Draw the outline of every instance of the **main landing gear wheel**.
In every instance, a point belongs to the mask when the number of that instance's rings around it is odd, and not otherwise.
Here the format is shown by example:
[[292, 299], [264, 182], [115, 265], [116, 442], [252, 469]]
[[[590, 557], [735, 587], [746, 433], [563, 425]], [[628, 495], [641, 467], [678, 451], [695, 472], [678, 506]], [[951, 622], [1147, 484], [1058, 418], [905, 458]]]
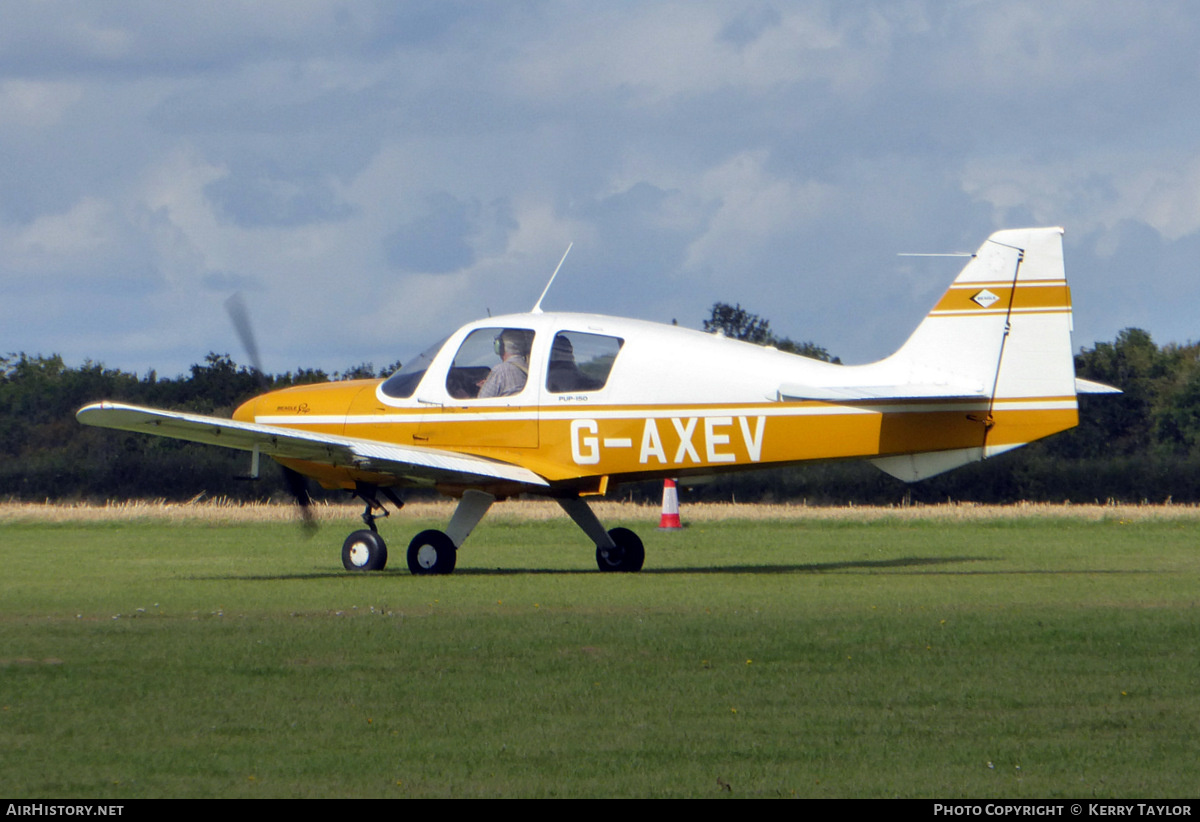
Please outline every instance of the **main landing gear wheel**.
[[604, 572], [636, 572], [642, 570], [645, 554], [643, 543], [633, 531], [623, 528], [614, 528], [607, 533], [616, 545], [612, 548], [597, 546], [596, 557], [599, 569]]
[[408, 566], [412, 574], [419, 575], [450, 574], [455, 569], [457, 548], [446, 533], [436, 530], [427, 530], [418, 534], [411, 542], [408, 548], [407, 557]]
[[342, 554], [343, 564], [346, 569], [352, 571], [364, 571], [381, 570], [385, 567], [387, 560], [387, 550], [386, 545], [382, 537], [374, 531], [363, 529], [354, 532], [348, 536], [343, 545]]

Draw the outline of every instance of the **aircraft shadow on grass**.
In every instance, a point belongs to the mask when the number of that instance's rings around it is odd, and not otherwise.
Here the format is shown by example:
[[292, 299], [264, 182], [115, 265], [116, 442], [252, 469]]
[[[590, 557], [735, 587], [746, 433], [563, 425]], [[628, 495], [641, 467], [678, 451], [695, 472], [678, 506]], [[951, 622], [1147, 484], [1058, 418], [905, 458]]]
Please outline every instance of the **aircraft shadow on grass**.
[[[785, 574], [789, 573], [810, 574], [844, 571], [884, 569], [901, 569], [954, 563], [995, 561], [996, 557], [906, 557], [882, 560], [861, 560], [818, 563], [759, 565], [746, 564], [704, 567], [673, 567], [642, 569], [642, 574], [691, 574], [702, 575], [725, 574]], [[469, 576], [580, 575], [594, 577], [594, 571], [586, 569], [519, 568], [467, 568], [458, 568], [455, 574]], [[304, 574], [280, 574], [272, 575], [192, 577], [196, 580], [245, 581], [285, 581], [335, 579], [346, 579], [345, 572], [316, 572]], [[384, 570], [375, 573], [384, 577], [402, 577], [411, 575], [400, 569], [394, 572]], [[968, 571], [944, 573], [977, 573]]]

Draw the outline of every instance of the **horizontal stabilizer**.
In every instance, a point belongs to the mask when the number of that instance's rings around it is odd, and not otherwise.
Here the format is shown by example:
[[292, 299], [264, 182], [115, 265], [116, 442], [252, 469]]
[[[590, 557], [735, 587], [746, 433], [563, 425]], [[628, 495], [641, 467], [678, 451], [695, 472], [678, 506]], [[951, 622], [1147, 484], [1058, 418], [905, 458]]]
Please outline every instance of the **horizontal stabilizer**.
[[1122, 390], [1112, 386], [1076, 377], [1075, 380], [1075, 389], [1077, 394], [1122, 394]]

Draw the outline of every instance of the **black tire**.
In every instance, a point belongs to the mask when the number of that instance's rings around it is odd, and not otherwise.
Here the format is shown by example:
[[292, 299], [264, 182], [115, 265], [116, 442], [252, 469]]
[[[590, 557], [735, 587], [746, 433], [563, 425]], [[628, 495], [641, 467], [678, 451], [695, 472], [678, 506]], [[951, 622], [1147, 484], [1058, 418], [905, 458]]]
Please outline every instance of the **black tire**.
[[387, 549], [385, 541], [379, 534], [370, 530], [363, 529], [354, 532], [348, 536], [343, 545], [342, 552], [342, 558], [345, 569], [351, 571], [365, 571], [382, 570], [386, 566], [387, 558]]
[[604, 572], [639, 572], [643, 567], [645, 555], [643, 543], [635, 533], [626, 528], [614, 528], [607, 533], [615, 544], [614, 548], [597, 547], [596, 558], [600, 570]]
[[438, 575], [451, 573], [455, 570], [457, 549], [450, 537], [442, 531], [430, 529], [419, 533], [410, 543], [407, 553], [407, 560], [410, 571], [415, 575]]

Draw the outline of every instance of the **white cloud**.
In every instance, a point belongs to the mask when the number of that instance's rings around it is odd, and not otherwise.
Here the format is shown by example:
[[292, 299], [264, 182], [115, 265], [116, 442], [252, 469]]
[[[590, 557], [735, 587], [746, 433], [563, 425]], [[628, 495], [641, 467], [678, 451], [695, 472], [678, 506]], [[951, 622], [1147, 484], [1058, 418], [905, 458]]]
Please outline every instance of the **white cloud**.
[[39, 130], [50, 128], [60, 123], [65, 112], [82, 98], [82, 90], [79, 83], [56, 81], [14, 79], [0, 82], [0, 110], [3, 114], [0, 128], [10, 129], [14, 126]]
[[[1200, 154], [1176, 165], [1165, 167], [1142, 167], [1128, 179], [1119, 184], [1125, 219], [1140, 219], [1155, 228], [1168, 240], [1177, 240], [1200, 231]], [[1116, 222], [1111, 216], [1108, 223]]]
[[[776, 329], [830, 344], [845, 337], [844, 305], [880, 319], [852, 335], [853, 357], [880, 355], [928, 305], [932, 276], [895, 261], [894, 252], [973, 249], [991, 229], [1029, 221], [1061, 224], [1101, 262], [1156, 248], [1164, 282], [1200, 228], [1200, 117], [1194, 109], [1200, 70], [1194, 56], [1200, 10], [1188, 3], [885, 2], [780, 4], [749, 2], [405, 4], [319, 0], [188, 4], [49, 0], [8, 6], [0, 36], [0, 152], [7, 158], [0, 198], [0, 276], [41, 311], [38, 323], [0, 316], [0, 350], [74, 350], [85, 356], [179, 369], [232, 339], [219, 305], [228, 289], [243, 288], [260, 321], [267, 362], [337, 368], [362, 359], [389, 360], [483, 311], [523, 310], [531, 305], [569, 240], [577, 244], [548, 305], [696, 322], [713, 299], [737, 300], [772, 316]], [[1176, 329], [1191, 321], [1178, 300], [1139, 309]], [[52, 290], [60, 283], [104, 285], [114, 296], [71, 297]], [[1118, 287], [1116, 263], [1097, 267], [1093, 287]], [[420, 251], [398, 266], [393, 239]]]
[[813, 181], [792, 181], [766, 171], [766, 152], [758, 151], [738, 155], [703, 174], [696, 188], [701, 199], [719, 204], [704, 233], [689, 245], [686, 262], [687, 269], [714, 272], [720, 278], [750, 268], [747, 255], [777, 235], [791, 231], [811, 220], [829, 207], [838, 194], [832, 186]]
[[625, 99], [639, 106], [653, 107], [734, 90], [744, 93], [760, 93], [801, 82], [826, 82], [842, 94], [859, 88], [877, 69], [876, 55], [882, 54], [878, 32], [878, 17], [859, 24], [858, 20], [837, 24], [820, 3], [776, 13], [768, 7], [696, 3], [660, 3], [629, 6], [591, 5], [560, 7], [547, 28], [511, 62], [508, 80], [512, 95], [540, 100]]
[[1028, 213], [1038, 223], [1063, 223], [1079, 231], [1108, 231], [1123, 221], [1132, 220], [1148, 224], [1169, 240], [1177, 240], [1200, 230], [1200, 153], [1190, 157], [1160, 153], [1091, 151], [1069, 160], [1038, 163], [1015, 157], [992, 157], [966, 164], [963, 174], [963, 191], [992, 206], [996, 225], [1005, 224], [1013, 213]]
[[41, 216], [28, 225], [9, 231], [4, 245], [9, 249], [6, 266], [17, 270], [34, 271], [51, 267], [57, 269], [67, 265], [78, 265], [94, 258], [113, 245], [117, 228], [113, 206], [97, 198], [85, 198], [75, 203], [67, 212]]

